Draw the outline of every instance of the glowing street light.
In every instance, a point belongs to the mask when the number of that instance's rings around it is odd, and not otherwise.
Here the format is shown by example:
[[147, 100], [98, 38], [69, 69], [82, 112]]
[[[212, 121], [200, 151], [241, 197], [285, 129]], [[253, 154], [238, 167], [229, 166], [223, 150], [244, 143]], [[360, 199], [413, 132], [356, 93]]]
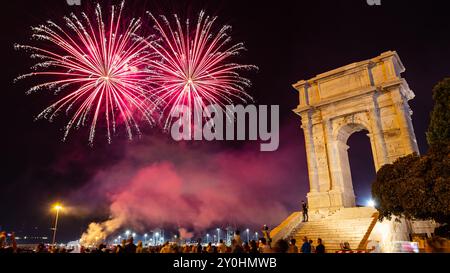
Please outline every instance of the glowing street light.
[[217, 239], [218, 237], [217, 242], [221, 241], [220, 240], [220, 228], [217, 228], [217, 232], [218, 234]]
[[136, 233], [133, 233], [132, 236], [134, 239], [136, 237]]
[[255, 239], [258, 240], [258, 232], [255, 232]]
[[210, 234], [206, 234], [207, 238], [207, 243], [208, 245], [209, 241]]
[[247, 228], [246, 230], [247, 234], [247, 243], [249, 243], [249, 231], [251, 231]]
[[147, 239], [148, 235], [146, 232], [144, 235], [144, 245], [148, 244], [147, 243]]
[[128, 238], [131, 232], [128, 230], [125, 232], [126, 237]]
[[59, 203], [57, 203], [53, 205], [53, 210], [57, 211], [56, 212], [55, 219], [55, 224], [53, 230], [54, 230], [53, 235], [52, 245], [55, 245], [56, 237], [57, 225], [58, 223], [59, 213], [63, 208], [63, 206]]
[[367, 201], [367, 206], [370, 207], [375, 207], [375, 205], [376, 205], [374, 200], [372, 199], [371, 199]]

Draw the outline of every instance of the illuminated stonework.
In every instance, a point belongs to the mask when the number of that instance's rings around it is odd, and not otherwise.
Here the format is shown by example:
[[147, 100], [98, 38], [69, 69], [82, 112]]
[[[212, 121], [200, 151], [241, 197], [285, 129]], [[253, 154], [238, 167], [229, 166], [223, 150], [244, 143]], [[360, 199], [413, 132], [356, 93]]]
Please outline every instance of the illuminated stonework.
[[355, 199], [347, 151], [348, 147], [346, 143], [352, 133], [363, 130], [368, 130], [376, 171], [385, 164], [394, 162], [397, 158], [419, 151], [411, 119], [412, 112], [407, 102], [414, 98], [414, 94], [401, 74], [405, 69], [397, 53], [392, 51], [388, 51], [372, 59], [347, 65], [319, 75], [309, 80], [302, 80], [292, 86], [299, 91], [299, 106], [294, 110], [301, 118], [305, 138], [310, 186], [308, 197], [309, 206], [311, 211], [328, 210], [333, 210], [344, 207], [355, 207]]

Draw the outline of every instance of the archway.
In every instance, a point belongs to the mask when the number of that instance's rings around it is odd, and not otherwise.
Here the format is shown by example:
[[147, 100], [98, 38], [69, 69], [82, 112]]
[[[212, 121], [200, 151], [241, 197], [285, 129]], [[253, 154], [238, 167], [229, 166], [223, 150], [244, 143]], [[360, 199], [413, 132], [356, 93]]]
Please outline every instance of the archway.
[[405, 69], [396, 52], [390, 51], [369, 60], [351, 64], [319, 75], [311, 79], [299, 81], [294, 87], [299, 91], [299, 105], [294, 111], [301, 117], [305, 138], [305, 145], [307, 157], [310, 187], [310, 191], [307, 196], [310, 209], [316, 210], [323, 209], [332, 210], [343, 207], [352, 207], [356, 205], [349, 160], [347, 142], [352, 134], [364, 130], [368, 132], [371, 150], [367, 154], [372, 154], [374, 166], [376, 171], [385, 164], [392, 163], [398, 158], [418, 151], [417, 144], [411, 120], [412, 113], [407, 102], [415, 97], [407, 83], [400, 75]]

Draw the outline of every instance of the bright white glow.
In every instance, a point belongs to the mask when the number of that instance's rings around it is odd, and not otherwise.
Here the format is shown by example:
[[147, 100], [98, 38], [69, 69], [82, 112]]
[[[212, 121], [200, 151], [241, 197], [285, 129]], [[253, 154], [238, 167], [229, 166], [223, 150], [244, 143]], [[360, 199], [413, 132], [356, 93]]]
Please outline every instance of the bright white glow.
[[371, 199], [367, 202], [367, 206], [370, 207], [375, 207], [375, 201]]

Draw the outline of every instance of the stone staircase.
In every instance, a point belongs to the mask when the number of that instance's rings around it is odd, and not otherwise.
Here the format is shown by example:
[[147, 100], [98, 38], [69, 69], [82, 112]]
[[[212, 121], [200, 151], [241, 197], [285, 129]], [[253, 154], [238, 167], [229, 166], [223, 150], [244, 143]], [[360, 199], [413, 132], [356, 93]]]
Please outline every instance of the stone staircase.
[[373, 228], [377, 222], [378, 213], [374, 208], [364, 207], [356, 207], [354, 208], [343, 208], [338, 210], [333, 214], [324, 218], [303, 223], [292, 230], [289, 237], [296, 239], [298, 247], [301, 247], [304, 236], [314, 241], [313, 245], [317, 244], [317, 238], [321, 238], [325, 247], [327, 252], [331, 252], [333, 253], [340, 249], [340, 244], [345, 242], [349, 243], [352, 250], [365, 250], [367, 241]]

